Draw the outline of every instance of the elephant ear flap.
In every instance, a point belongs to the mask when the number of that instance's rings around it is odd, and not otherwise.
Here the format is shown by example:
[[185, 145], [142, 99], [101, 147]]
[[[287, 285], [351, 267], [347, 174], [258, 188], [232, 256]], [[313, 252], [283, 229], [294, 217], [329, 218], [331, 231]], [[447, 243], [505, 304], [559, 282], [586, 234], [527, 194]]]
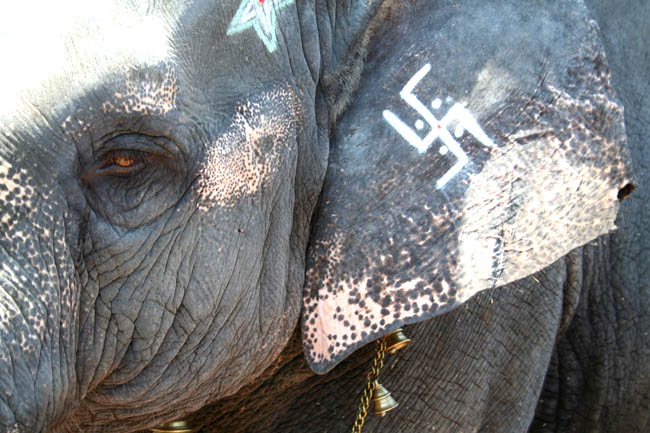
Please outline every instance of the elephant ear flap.
[[417, 322], [451, 310], [480, 291], [501, 286], [542, 269], [575, 248], [615, 228], [614, 222], [620, 201], [633, 190], [621, 106], [615, 101], [597, 29], [579, 2], [555, 2], [550, 14], [547, 4], [487, 4], [427, 6], [428, 2], [401, 2], [369, 42], [365, 67], [355, 96], [333, 132], [329, 164], [308, 252], [302, 323], [304, 351], [314, 372], [327, 372], [357, 348], [405, 324]]

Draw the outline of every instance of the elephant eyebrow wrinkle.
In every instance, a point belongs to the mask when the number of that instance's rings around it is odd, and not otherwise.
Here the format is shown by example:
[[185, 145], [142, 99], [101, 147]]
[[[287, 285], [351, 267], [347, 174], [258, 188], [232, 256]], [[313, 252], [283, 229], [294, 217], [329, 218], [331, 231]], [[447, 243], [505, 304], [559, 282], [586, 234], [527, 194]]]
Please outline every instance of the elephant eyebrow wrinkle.
[[102, 108], [105, 113], [138, 113], [150, 115], [163, 115], [168, 113], [176, 107], [176, 100], [178, 89], [177, 76], [173, 67], [169, 64], [164, 64], [163, 81], [157, 82], [148, 75], [139, 81], [128, 80], [124, 82], [124, 91], [115, 91], [113, 98], [103, 103]]

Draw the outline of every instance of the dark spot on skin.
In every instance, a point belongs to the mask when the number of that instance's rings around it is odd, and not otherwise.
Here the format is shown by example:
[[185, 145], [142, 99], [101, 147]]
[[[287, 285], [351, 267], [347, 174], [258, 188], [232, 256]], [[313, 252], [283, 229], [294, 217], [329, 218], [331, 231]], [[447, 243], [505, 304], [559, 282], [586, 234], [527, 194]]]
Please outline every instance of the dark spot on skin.
[[[390, 314], [389, 310], [385, 309], [387, 308], [382, 308], [384, 309], [381, 309], [380, 314], [381, 312], [382, 316], [386, 316], [386, 315]], [[383, 320], [381, 321], [383, 322]], [[383, 325], [383, 323], [381, 324]]]
[[356, 333], [353, 333], [350, 335], [351, 339], [355, 340], [356, 338]]
[[351, 297], [348, 299], [348, 303], [351, 304], [358, 304], [360, 302], [360, 298], [358, 296], [356, 297]]
[[356, 330], [356, 326], [354, 325], [353, 325], [350, 327], [351, 331], [355, 331]]
[[343, 323], [345, 327], [349, 327], [350, 325], [349, 321], [347, 320], [346, 319]]
[[619, 190], [617, 196], [618, 200], [622, 201], [626, 198], [634, 191], [636, 187], [633, 184], [629, 183]]
[[371, 324], [371, 323], [369, 319], [365, 319], [363, 323], [365, 327], [369, 327]]

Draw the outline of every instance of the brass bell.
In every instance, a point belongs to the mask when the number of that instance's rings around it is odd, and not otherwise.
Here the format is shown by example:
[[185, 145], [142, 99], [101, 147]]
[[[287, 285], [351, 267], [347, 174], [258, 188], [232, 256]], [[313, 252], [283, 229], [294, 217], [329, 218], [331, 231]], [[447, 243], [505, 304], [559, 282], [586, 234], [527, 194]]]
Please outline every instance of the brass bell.
[[393, 354], [404, 347], [405, 347], [411, 343], [411, 341], [403, 332], [403, 328], [398, 328], [385, 336], [384, 338], [386, 342], [386, 349], [388, 353]]
[[379, 415], [383, 417], [389, 411], [393, 409], [400, 404], [391, 397], [391, 393], [384, 387], [379, 383], [375, 380], [373, 390], [373, 413]]
[[165, 423], [155, 428], [149, 429], [153, 432], [160, 433], [194, 433], [196, 430], [190, 423], [184, 420], [179, 420]]

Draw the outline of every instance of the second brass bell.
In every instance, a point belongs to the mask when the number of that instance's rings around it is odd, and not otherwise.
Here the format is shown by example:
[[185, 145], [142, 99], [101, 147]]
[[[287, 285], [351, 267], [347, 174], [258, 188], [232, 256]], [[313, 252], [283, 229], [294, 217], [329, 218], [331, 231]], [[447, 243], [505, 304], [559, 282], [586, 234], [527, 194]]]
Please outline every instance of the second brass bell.
[[372, 400], [373, 404], [373, 413], [378, 415], [383, 416], [389, 411], [393, 409], [399, 405], [392, 397], [390, 392], [384, 387], [379, 383], [375, 381], [373, 389], [373, 396]]
[[384, 338], [386, 342], [386, 351], [391, 354], [395, 353], [399, 350], [411, 343], [411, 341], [403, 332], [403, 328], [398, 328], [385, 336]]

